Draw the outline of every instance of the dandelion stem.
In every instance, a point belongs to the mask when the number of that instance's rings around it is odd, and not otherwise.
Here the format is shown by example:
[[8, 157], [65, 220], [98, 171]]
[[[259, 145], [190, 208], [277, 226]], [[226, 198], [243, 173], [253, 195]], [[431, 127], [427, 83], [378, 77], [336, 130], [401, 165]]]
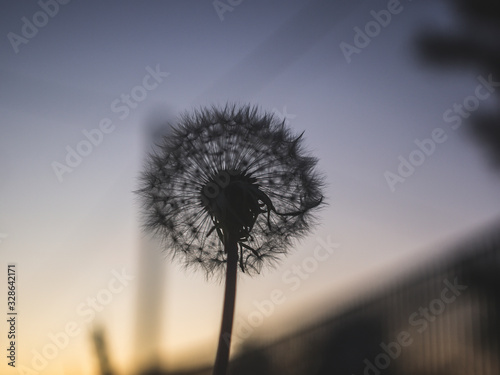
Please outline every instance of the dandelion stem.
[[237, 241], [229, 239], [224, 246], [227, 254], [227, 264], [226, 271], [225, 292], [221, 328], [218, 346], [215, 363], [213, 371], [213, 375], [225, 375], [227, 370], [231, 341], [231, 337], [233, 322], [235, 302], [237, 273], [238, 255]]

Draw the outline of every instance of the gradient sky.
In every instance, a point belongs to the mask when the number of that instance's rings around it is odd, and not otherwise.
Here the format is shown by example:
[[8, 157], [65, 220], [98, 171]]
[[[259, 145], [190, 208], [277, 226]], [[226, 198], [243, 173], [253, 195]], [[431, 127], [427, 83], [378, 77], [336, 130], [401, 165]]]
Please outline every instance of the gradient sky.
[[[64, 330], [67, 322], [76, 322], [81, 330], [41, 373], [94, 375], [96, 365], [89, 337], [90, 327], [76, 309], [108, 286], [114, 271], [125, 271], [135, 277], [91, 322], [105, 325], [113, 365], [124, 373], [134, 365], [139, 248], [144, 236], [140, 230], [139, 205], [133, 193], [148, 146], [148, 128], [174, 119], [185, 110], [225, 102], [253, 103], [282, 117], [286, 110], [289, 125], [297, 132], [304, 130], [308, 147], [320, 160], [318, 167], [326, 174], [328, 205], [321, 213], [321, 225], [275, 268], [254, 279], [240, 278], [236, 309], [237, 323], [256, 310], [255, 303], [269, 298], [273, 290], [283, 291], [284, 299], [252, 334], [251, 339], [288, 332], [402, 276], [429, 259], [439, 257], [449, 246], [499, 217], [500, 179], [489, 168], [485, 154], [462, 127], [454, 131], [442, 118], [445, 111], [476, 91], [478, 71], [438, 71], [423, 65], [416, 57], [414, 36], [429, 26], [453, 28], [452, 14], [442, 3], [401, 1], [401, 10], [348, 64], [339, 46], [342, 41], [353, 45], [354, 27], [363, 28], [372, 18], [369, 11], [387, 9], [388, 1], [244, 1], [219, 17], [211, 1], [131, 1], [87, 2], [75, 0], [60, 6], [57, 13], [15, 52], [7, 34], [12, 32], [22, 36], [23, 16], [30, 20], [42, 9], [35, 1], [9, 2], [0, 15], [0, 102], [2, 126], [0, 140], [0, 280], [5, 280], [6, 264], [16, 262], [19, 275], [19, 323], [18, 364], [30, 367], [33, 356], [51, 342], [48, 335]], [[163, 320], [161, 328], [161, 348], [166, 366], [182, 366], [186, 359], [204, 364], [212, 360], [219, 328], [223, 287], [164, 259]], [[392, 193], [383, 174], [397, 171], [400, 154], [406, 159], [416, 148], [415, 139], [429, 138], [436, 128], [443, 128], [448, 138]], [[107, 117], [115, 128], [69, 173], [64, 173], [60, 182], [53, 169], [53, 162], [65, 163], [68, 147], [74, 148]], [[113, 110], [112, 103], [141, 84], [150, 67], [169, 74], [125, 117]], [[339, 244], [337, 251], [303, 279], [296, 291], [282, 277], [313, 254], [318, 243], [328, 239]], [[1, 360], [1, 374], [16, 374]], [[6, 340], [5, 326], [2, 322], [0, 343]]]

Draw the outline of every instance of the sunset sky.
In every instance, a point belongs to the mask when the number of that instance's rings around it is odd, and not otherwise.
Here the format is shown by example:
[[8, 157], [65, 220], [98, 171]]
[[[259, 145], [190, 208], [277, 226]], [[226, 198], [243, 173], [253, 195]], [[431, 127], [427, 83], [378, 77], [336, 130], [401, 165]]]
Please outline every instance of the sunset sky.
[[[123, 375], [136, 367], [136, 329], [147, 321], [137, 322], [138, 294], [151, 293], [161, 308], [161, 324], [157, 327], [162, 364], [168, 367], [210, 363], [214, 357], [223, 299], [223, 286], [197, 273], [187, 272], [150, 244], [140, 228], [139, 203], [133, 192], [138, 186], [138, 177], [151, 143], [151, 130], [174, 120], [185, 111], [207, 105], [223, 105], [227, 102], [256, 104], [284, 119], [295, 132], [303, 132], [309, 150], [319, 158], [318, 168], [326, 175], [328, 205], [320, 214], [320, 225], [274, 269], [267, 269], [257, 278], [239, 278], [235, 330], [241, 330], [263, 302], [279, 295], [271, 313], [252, 329], [250, 339], [277, 337], [312, 322], [401, 277], [419, 265], [443, 255], [447, 248], [499, 218], [500, 178], [488, 165], [486, 154], [458, 122], [443, 119], [444, 114], [471, 96], [484, 97], [496, 88], [483, 84], [489, 77], [483, 72], [433, 69], [419, 60], [414, 41], [417, 33], [430, 27], [453, 29], [453, 13], [439, 1], [242, 1], [119, 1], [98, 2], [41, 0], [9, 2], [1, 13], [0, 111], [0, 278], [5, 284], [7, 264], [16, 263], [18, 275], [18, 325], [17, 364], [44, 374], [94, 375], [97, 369], [91, 337], [92, 326], [104, 326], [112, 364]], [[161, 287], [142, 288], [139, 249], [148, 247], [162, 266]], [[53, 353], [53, 338], [69, 326], [74, 334]], [[331, 255], [317, 260], [317, 247], [332, 244]], [[19, 374], [2, 359], [1, 374]], [[7, 344], [6, 324], [0, 324], [0, 342]], [[490, 105], [489, 99], [478, 98], [480, 108]], [[360, 37], [357, 30], [372, 33], [373, 37]], [[357, 52], [345, 54], [347, 43]], [[44, 351], [53, 359], [39, 360]], [[92, 298], [106, 305], [92, 305]], [[374, 14], [387, 24], [376, 23]]]

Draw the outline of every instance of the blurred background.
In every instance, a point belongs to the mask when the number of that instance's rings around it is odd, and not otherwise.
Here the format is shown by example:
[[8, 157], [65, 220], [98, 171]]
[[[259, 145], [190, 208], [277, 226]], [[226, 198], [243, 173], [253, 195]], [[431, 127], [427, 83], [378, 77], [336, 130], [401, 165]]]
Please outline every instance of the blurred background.
[[[231, 367], [233, 374], [500, 374], [499, 339], [500, 120], [500, 6], [492, 0], [390, 1], [265, 0], [175, 1], [115, 1], [43, 0], [5, 3], [1, 12], [0, 71], [0, 275], [3, 311], [7, 311], [7, 264], [16, 263], [18, 299], [16, 365], [13, 369], [4, 356], [0, 363], [1, 374], [209, 374], [214, 359], [223, 299], [223, 286], [170, 261], [159, 245], [141, 230], [140, 205], [134, 193], [146, 154], [185, 110], [230, 102], [256, 104], [284, 119], [295, 132], [305, 131], [306, 141], [327, 178], [328, 207], [321, 212], [320, 226], [276, 267], [255, 278], [239, 277]], [[0, 339], [4, 354], [9, 346], [6, 312], [0, 325]]]

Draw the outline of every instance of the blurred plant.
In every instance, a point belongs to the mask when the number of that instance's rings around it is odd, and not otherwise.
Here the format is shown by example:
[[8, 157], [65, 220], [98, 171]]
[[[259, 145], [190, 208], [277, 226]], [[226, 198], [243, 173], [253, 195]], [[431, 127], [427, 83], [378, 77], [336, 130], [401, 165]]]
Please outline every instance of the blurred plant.
[[[456, 24], [454, 28], [440, 29], [438, 24], [433, 28], [427, 28], [419, 34], [416, 41], [418, 50], [425, 61], [445, 67], [459, 66], [473, 68], [492, 76], [496, 87], [500, 77], [500, 3], [495, 0], [449, 0], [445, 1], [454, 9], [454, 20]], [[492, 166], [500, 171], [500, 91], [496, 90], [494, 94], [496, 100], [494, 109], [489, 111], [479, 111], [471, 115], [468, 119], [469, 125], [467, 129], [476, 140], [480, 141], [489, 154]]]
[[256, 107], [228, 105], [222, 109], [214, 107], [184, 114], [170, 136], [164, 138], [157, 152], [151, 155], [141, 178], [141, 188], [137, 191], [143, 200], [146, 228], [159, 236], [173, 256], [181, 256], [186, 266], [202, 267], [208, 276], [226, 274], [224, 307], [214, 374], [225, 374], [228, 360], [234, 309], [237, 268], [248, 274], [259, 273], [265, 263], [272, 264], [288, 249], [294, 240], [307, 234], [315, 220], [313, 212], [323, 204], [322, 177], [314, 170], [317, 160], [304, 152], [302, 134], [296, 136], [271, 113], [260, 113]]

